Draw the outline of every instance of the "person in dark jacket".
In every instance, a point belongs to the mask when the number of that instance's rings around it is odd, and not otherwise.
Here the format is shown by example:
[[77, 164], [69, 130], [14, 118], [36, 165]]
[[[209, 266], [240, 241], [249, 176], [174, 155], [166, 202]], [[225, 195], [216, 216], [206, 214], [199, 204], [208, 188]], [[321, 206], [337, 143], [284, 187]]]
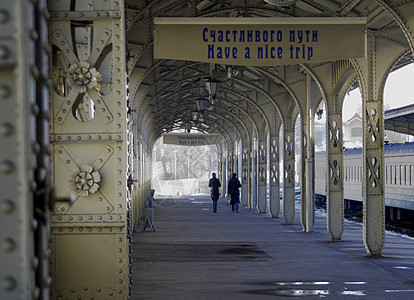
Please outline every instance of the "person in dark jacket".
[[240, 200], [240, 195], [239, 188], [242, 186], [240, 182], [237, 177], [237, 173], [233, 173], [231, 178], [228, 183], [228, 194], [232, 195], [231, 196], [231, 201], [232, 209], [233, 213], [234, 211], [238, 212]]
[[212, 174], [212, 178], [209, 180], [209, 184], [207, 185], [211, 188], [210, 189], [211, 198], [213, 202], [213, 212], [216, 213], [217, 211], [217, 205], [219, 197], [219, 189], [221, 186], [220, 180], [216, 177], [216, 173], [213, 172]]

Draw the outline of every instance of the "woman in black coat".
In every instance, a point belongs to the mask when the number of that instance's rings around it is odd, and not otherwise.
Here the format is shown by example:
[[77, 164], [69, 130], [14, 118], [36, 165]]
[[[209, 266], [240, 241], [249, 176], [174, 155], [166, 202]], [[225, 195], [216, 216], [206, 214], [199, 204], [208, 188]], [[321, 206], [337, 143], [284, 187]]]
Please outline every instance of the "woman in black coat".
[[216, 173], [212, 173], [212, 177], [209, 181], [208, 187], [209, 185], [210, 189], [211, 198], [213, 202], [213, 212], [216, 213], [217, 211], [217, 202], [219, 198], [219, 189], [221, 186], [220, 180], [216, 177]]
[[231, 201], [232, 209], [233, 213], [234, 211], [238, 212], [238, 208], [240, 201], [240, 195], [239, 188], [242, 186], [240, 182], [237, 178], [237, 174], [235, 173], [233, 173], [231, 178], [228, 183], [228, 194], [232, 195], [231, 196]]

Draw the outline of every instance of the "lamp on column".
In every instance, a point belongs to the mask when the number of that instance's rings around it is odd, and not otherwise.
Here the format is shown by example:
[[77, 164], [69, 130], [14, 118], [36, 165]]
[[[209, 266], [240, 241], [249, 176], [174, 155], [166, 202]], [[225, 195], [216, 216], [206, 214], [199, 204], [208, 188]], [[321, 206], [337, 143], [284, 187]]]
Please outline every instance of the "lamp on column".
[[219, 85], [221, 82], [218, 80], [210, 77], [205, 79], [206, 88], [210, 96], [210, 102], [211, 100], [212, 104], [216, 97]]
[[185, 129], [188, 134], [192, 128], [192, 123], [190, 121], [186, 121], [184, 125], [185, 125]]

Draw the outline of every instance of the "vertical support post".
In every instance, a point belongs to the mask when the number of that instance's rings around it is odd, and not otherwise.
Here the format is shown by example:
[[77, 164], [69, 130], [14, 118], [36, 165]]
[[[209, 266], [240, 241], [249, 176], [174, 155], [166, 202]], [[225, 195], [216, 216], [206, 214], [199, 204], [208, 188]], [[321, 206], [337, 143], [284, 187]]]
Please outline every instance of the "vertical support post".
[[377, 75], [377, 65], [380, 65], [378, 61], [376, 50], [376, 43], [374, 35], [368, 32], [368, 72], [367, 81], [368, 85], [363, 97], [363, 202], [364, 206], [363, 213], [363, 222], [364, 244], [367, 251], [367, 255], [371, 257], [380, 257], [385, 243], [385, 210], [384, 187], [384, 131], [383, 108], [383, 93], [377, 90], [379, 85]]
[[226, 175], [227, 173], [227, 178], [231, 178], [232, 174], [234, 171], [234, 166], [233, 162], [234, 160], [233, 158], [234, 152], [233, 148], [229, 148], [231, 149], [227, 149], [227, 170]]
[[326, 179], [327, 193], [327, 228], [331, 237], [331, 241], [340, 241], [344, 230], [344, 211], [343, 188], [343, 172], [342, 168], [343, 164], [342, 131], [342, 114], [333, 114], [328, 109], [327, 118], [327, 155], [326, 159], [327, 169]]
[[313, 196], [313, 156], [312, 129], [312, 123], [311, 98], [311, 78], [310, 74], [307, 74], [307, 106], [306, 115], [307, 119], [306, 126], [306, 172], [306, 212], [305, 231], [310, 233], [313, 229], [313, 207], [314, 209], [313, 201], [314, 197]]
[[219, 153], [219, 173], [218, 177], [220, 178], [221, 184], [221, 194], [223, 198], [226, 195], [227, 191], [226, 172], [226, 160], [224, 154], [223, 146], [221, 146], [221, 150]]
[[[132, 207], [132, 212], [131, 212], [134, 216], [134, 230], [137, 225], [139, 221], [139, 192], [138, 194], [139, 188], [139, 171], [138, 148], [139, 148], [137, 135], [133, 133], [133, 158], [132, 156], [133, 166], [132, 175], [134, 180], [133, 183], [133, 189], [132, 196], [131, 194], [133, 204]], [[136, 125], [134, 124], [132, 128], [132, 132], [137, 132]]]
[[249, 154], [248, 156], [249, 150], [250, 149], [242, 147], [242, 172], [241, 176], [240, 176], [242, 180], [241, 197], [241, 203], [243, 206], [247, 206], [249, 202], [250, 193], [249, 166]]
[[[53, 86], [50, 91], [51, 99], [50, 135], [52, 146], [53, 171], [57, 197], [65, 197], [73, 193], [75, 200], [71, 203], [58, 203], [52, 215], [50, 246], [52, 250], [50, 264], [52, 279], [51, 297], [55, 298], [70, 299], [78, 298], [87, 299], [98, 298], [127, 299], [130, 293], [130, 231], [128, 227], [129, 220], [130, 194], [128, 187], [129, 157], [128, 141], [127, 88], [125, 29], [125, 6], [123, 0], [117, 1], [78, 1], [72, 3], [67, 1], [49, 1], [50, 20], [50, 34], [53, 47], [50, 69]], [[105, 11], [108, 17], [100, 18], [100, 14], [96, 14], [96, 19], [84, 21], [57, 18], [53, 16], [81, 16], [82, 11]]]
[[303, 231], [306, 232], [307, 207], [308, 198], [307, 189], [307, 164], [308, 160], [307, 153], [308, 129], [308, 123], [307, 102], [301, 116], [300, 133], [300, 140], [301, 146], [300, 150], [301, 154], [301, 158], [299, 162], [298, 161], [300, 170], [298, 175], [300, 182], [300, 187], [299, 185], [300, 191], [300, 221]]
[[269, 204], [270, 206], [269, 210], [272, 217], [278, 217], [280, 209], [280, 194], [279, 190], [280, 186], [279, 177], [279, 141], [278, 136], [271, 136], [270, 139], [270, 194], [269, 196], [270, 200]]
[[138, 204], [139, 202], [138, 211], [138, 219], [142, 216], [144, 205], [143, 186], [144, 181], [143, 176], [144, 172], [143, 171], [144, 166], [143, 165], [144, 160], [143, 159], [143, 146], [142, 141], [140, 138], [139, 143], [137, 149], [137, 161], [139, 166], [138, 169], [138, 175], [137, 173], [138, 179]]
[[48, 299], [50, 284], [48, 257], [49, 221], [49, 194], [50, 190], [49, 145], [47, 121], [48, 115], [48, 94], [47, 53], [48, 37], [46, 15], [46, 0], [37, 1], [17, 0], [15, 1], [1, 1], [0, 44], [1, 51], [0, 66], [0, 217], [0, 239], [1, 243], [0, 254], [0, 299]]
[[294, 179], [295, 175], [294, 166], [294, 132], [291, 123], [290, 119], [285, 122], [284, 131], [284, 178], [283, 201], [283, 215], [285, 220], [285, 224], [292, 224], [295, 214], [295, 200]]
[[257, 169], [258, 171], [257, 162], [256, 145], [256, 141], [254, 140], [252, 141], [251, 152], [251, 202], [249, 205], [250, 209], [254, 209], [257, 203]]
[[257, 204], [256, 208], [259, 213], [265, 213], [266, 209], [267, 192], [266, 185], [267, 182], [266, 177], [267, 172], [266, 167], [267, 169], [266, 152], [266, 144], [262, 139], [259, 143], [258, 156], [259, 163], [258, 172], [258, 195]]

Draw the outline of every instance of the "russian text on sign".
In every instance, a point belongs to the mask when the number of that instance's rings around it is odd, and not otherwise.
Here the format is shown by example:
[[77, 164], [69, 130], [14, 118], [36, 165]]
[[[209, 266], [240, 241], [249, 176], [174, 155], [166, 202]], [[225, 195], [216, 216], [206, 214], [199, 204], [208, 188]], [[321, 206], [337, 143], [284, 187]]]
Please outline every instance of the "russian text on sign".
[[366, 20], [362, 18], [247, 18], [155, 18], [154, 54], [156, 58], [177, 59], [229, 64], [236, 65], [274, 65], [293, 64], [351, 58], [366, 58]]

